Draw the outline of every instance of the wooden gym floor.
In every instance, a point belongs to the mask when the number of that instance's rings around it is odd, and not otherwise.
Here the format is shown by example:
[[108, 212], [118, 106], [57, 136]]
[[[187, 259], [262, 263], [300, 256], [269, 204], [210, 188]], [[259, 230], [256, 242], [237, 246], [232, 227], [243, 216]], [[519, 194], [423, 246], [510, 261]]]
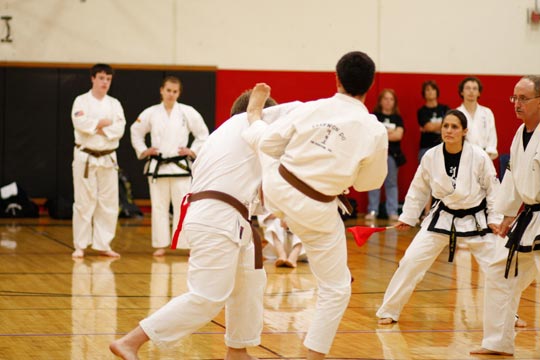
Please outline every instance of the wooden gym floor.
[[[114, 359], [108, 350], [108, 344], [134, 327], [139, 320], [156, 310], [174, 296], [186, 291], [185, 277], [188, 257], [180, 252], [171, 252], [163, 259], [152, 258], [150, 243], [150, 222], [148, 216], [141, 219], [121, 219], [113, 248], [123, 256], [116, 261], [89, 253], [84, 260], [75, 261], [71, 259], [72, 245], [71, 222], [55, 220], [45, 217], [34, 219], [0, 220], [0, 359], [100, 359]], [[480, 345], [482, 334], [482, 288], [483, 276], [467, 250], [458, 249], [454, 264], [447, 263], [447, 252], [443, 252], [420, 284], [403, 311], [399, 324], [378, 326], [375, 311], [381, 303], [385, 289], [400, 259], [415, 233], [416, 229], [398, 235], [394, 230], [373, 235], [365, 246], [359, 249], [349, 237], [349, 265], [355, 280], [352, 286], [353, 295], [327, 359], [472, 359], [468, 351]], [[301, 263], [296, 270], [275, 268], [271, 262], [265, 262], [268, 279], [265, 298], [264, 329], [260, 346], [248, 350], [261, 359], [305, 359], [305, 352], [302, 343], [315, 306], [316, 284], [307, 264]], [[143, 346], [140, 353], [141, 359], [222, 359], [225, 352], [223, 338], [225, 322], [222, 313], [210, 323], [168, 349], [159, 349], [150, 343]], [[519, 313], [529, 326], [517, 332], [515, 359], [540, 359], [540, 278], [523, 293]], [[363, 224], [363, 220], [349, 221], [347, 225]], [[480, 359], [506, 358], [484, 356]]]

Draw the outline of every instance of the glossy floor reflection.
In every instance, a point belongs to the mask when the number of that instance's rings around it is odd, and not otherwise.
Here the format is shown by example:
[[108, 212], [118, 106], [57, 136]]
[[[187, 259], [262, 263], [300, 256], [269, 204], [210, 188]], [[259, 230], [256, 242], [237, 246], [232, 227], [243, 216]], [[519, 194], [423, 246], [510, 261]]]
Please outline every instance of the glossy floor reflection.
[[[72, 261], [71, 222], [44, 219], [0, 220], [0, 359], [115, 359], [108, 351], [108, 343], [131, 329], [143, 318], [186, 289], [187, 255], [173, 251], [160, 260], [151, 256], [149, 218], [121, 220], [113, 247], [123, 255], [119, 260], [113, 260], [90, 253], [84, 260]], [[349, 238], [349, 263], [354, 279], [352, 297], [328, 359], [473, 359], [468, 354], [470, 349], [479, 345], [482, 334], [483, 275], [466, 249], [458, 249], [454, 264], [447, 263], [447, 253], [443, 252], [421, 282], [405, 308], [399, 323], [388, 326], [378, 326], [375, 315], [387, 285], [415, 231], [404, 234], [390, 230], [373, 235], [364, 247], [358, 248]], [[250, 349], [251, 353], [261, 359], [304, 359], [305, 355], [302, 341], [311, 319], [316, 299], [316, 284], [307, 264], [301, 262], [296, 269], [276, 268], [269, 262], [264, 264], [269, 277], [265, 295], [265, 325], [261, 346]], [[160, 349], [150, 343], [141, 348], [140, 359], [222, 359], [225, 352], [223, 340], [225, 321], [222, 312], [211, 322], [189, 337], [166, 349]], [[518, 331], [515, 359], [540, 359], [540, 278], [523, 293], [519, 314], [528, 323], [528, 327]], [[485, 356], [481, 359], [505, 359]]]

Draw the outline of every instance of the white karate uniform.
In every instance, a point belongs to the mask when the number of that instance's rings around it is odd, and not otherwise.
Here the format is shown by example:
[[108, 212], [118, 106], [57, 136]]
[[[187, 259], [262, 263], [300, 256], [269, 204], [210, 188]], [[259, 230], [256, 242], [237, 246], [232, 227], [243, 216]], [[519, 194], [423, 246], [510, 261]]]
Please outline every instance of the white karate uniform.
[[467, 244], [484, 272], [493, 256], [497, 237], [489, 231], [488, 224], [499, 224], [503, 217], [494, 211], [494, 203], [499, 184], [492, 161], [482, 149], [465, 141], [460, 159], [455, 188], [446, 170], [442, 143], [427, 151], [423, 157], [407, 193], [402, 213], [399, 220], [411, 226], [415, 225], [428, 199], [432, 196], [441, 201], [449, 208], [454, 210], [475, 208], [486, 198], [487, 218], [483, 209], [478, 211], [473, 215], [469, 215], [459, 218], [444, 210], [438, 210], [439, 202], [435, 203], [427, 217], [423, 220], [421, 229], [410, 244], [390, 282], [384, 296], [383, 303], [375, 315], [380, 318], [391, 318], [397, 322], [404, 306], [408, 301], [417, 284], [422, 280], [425, 274], [442, 251], [448, 246], [451, 227], [453, 221], [456, 231], [456, 236]]
[[[95, 98], [90, 91], [77, 97], [74, 102], [72, 110], [72, 118], [75, 139], [74, 158], [72, 165], [74, 189], [73, 222], [73, 241], [76, 249], [84, 249], [90, 245], [97, 251], [108, 251], [112, 249], [110, 245], [115, 234], [119, 207], [117, 158], [115, 152], [97, 158], [81, 151], [86, 148], [96, 151], [104, 151], [118, 148], [120, 138], [124, 135], [125, 123], [125, 116], [120, 102], [116, 99], [107, 95], [101, 100]], [[96, 127], [100, 119], [105, 118], [112, 120], [112, 124], [102, 129], [106, 136], [96, 134]], [[88, 161], [88, 178], [83, 177]]]
[[[288, 255], [296, 245], [301, 244], [301, 240], [297, 236], [287, 229], [283, 227], [280, 218], [275, 218], [269, 219], [270, 214], [272, 213], [268, 212], [266, 214], [258, 215], [258, 224], [264, 228], [264, 237], [268, 244], [263, 249], [263, 256], [268, 259], [276, 259], [278, 256], [275, 246], [274, 236], [282, 243], [286, 254]], [[298, 260], [301, 261], [306, 261], [307, 259], [303, 246], [299, 253]]]
[[[264, 269], [254, 269], [254, 248], [250, 224], [231, 206], [219, 200], [207, 199], [191, 203], [187, 212], [180, 235], [191, 248], [187, 278], [189, 292], [175, 298], [153, 314], [140, 322], [140, 326], [153, 342], [158, 345], [165, 345], [191, 333], [211, 320], [226, 306], [226, 328], [225, 341], [227, 346], [237, 348], [259, 345], [263, 322], [263, 298], [266, 281]], [[211, 134], [199, 153], [193, 167], [192, 193], [208, 190], [215, 190], [229, 194], [248, 207], [255, 207], [261, 179], [261, 169], [256, 153], [241, 137], [241, 132], [249, 126], [245, 112], [231, 118]], [[275, 107], [266, 110], [279, 112], [281, 108]]]
[[[484, 298], [484, 335], [481, 347], [491, 350], [509, 353], [514, 353], [515, 330], [514, 325], [515, 320], [514, 316], [517, 312], [522, 291], [531, 283], [540, 270], [540, 212], [536, 211], [532, 214], [532, 219], [522, 236], [519, 248], [519, 266], [518, 276], [514, 276], [515, 266], [518, 254], [514, 255], [507, 280], [504, 276], [508, 250], [505, 246], [507, 239], [499, 239], [494, 260], [489, 266], [486, 275], [486, 284]], [[516, 216], [519, 212], [522, 204], [534, 205], [540, 203], [540, 128], [536, 128], [524, 152], [523, 147], [523, 139], [522, 135], [525, 128], [522, 124], [514, 136], [510, 151], [510, 168], [505, 172], [500, 191], [496, 199], [495, 208], [506, 216]]]
[[388, 141], [386, 129], [367, 109], [362, 102], [349, 96], [339, 93], [330, 98], [305, 103], [269, 126], [263, 121], [255, 121], [243, 137], [255, 147], [259, 146], [262, 152], [275, 159], [263, 167], [263, 188], [265, 207], [286, 221], [292, 232], [301, 239], [309, 260], [310, 267], [318, 283], [318, 299], [315, 315], [304, 342], [305, 347], [318, 352], [328, 353], [340, 322], [349, 301], [351, 288], [351, 278], [347, 263], [346, 239], [344, 225], [338, 212], [338, 200], [328, 203], [320, 202], [307, 197], [289, 184], [278, 172], [280, 162], [291, 172], [318, 192], [331, 196], [341, 194], [352, 186], [358, 191], [372, 190], [381, 186], [387, 173], [386, 164]]
[[[195, 137], [190, 149], [197, 154], [202, 145], [207, 138], [209, 133], [208, 129], [202, 117], [193, 107], [179, 103], [175, 104], [169, 116], [163, 103], [146, 108], [131, 126], [131, 141], [138, 158], [142, 159], [142, 153], [148, 148], [145, 142], [145, 135], [151, 133], [151, 146], [158, 149], [163, 158], [177, 157], [179, 148], [188, 146], [190, 132]], [[170, 232], [171, 226], [169, 218], [169, 207], [172, 200], [173, 208], [173, 225], [175, 226], [178, 222], [182, 198], [189, 192], [191, 180], [189, 171], [183, 168], [187, 168], [191, 165], [191, 161], [183, 160], [179, 161], [181, 167], [175, 163], [162, 163], [159, 168], [155, 180], [152, 175], [155, 171], [157, 160], [152, 159], [146, 163], [145, 175], [149, 175], [148, 179], [152, 208], [152, 247], [157, 248], [164, 248], [170, 245], [171, 236]], [[188, 248], [187, 244], [182, 241], [178, 243], [178, 248]]]
[[472, 144], [477, 145], [487, 152], [489, 156], [492, 160], [498, 157], [497, 144], [497, 136], [494, 116], [492, 111], [488, 108], [479, 104], [473, 116], [468, 112], [463, 104], [456, 109], [464, 113], [467, 119], [468, 123], [467, 127], [468, 131], [466, 138]]

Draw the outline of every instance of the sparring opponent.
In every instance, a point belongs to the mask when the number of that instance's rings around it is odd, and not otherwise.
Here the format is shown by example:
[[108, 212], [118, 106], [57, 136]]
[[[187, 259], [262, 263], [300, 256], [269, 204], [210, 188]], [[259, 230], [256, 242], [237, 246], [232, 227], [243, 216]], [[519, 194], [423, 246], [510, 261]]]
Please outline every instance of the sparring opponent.
[[503, 214], [504, 218], [499, 227], [498, 235], [507, 238], [498, 240], [494, 259], [487, 268], [484, 298], [484, 315], [482, 348], [470, 352], [479, 355], [510, 355], [514, 353], [515, 341], [514, 316], [519, 306], [519, 300], [522, 292], [533, 280], [540, 270], [540, 197], [540, 129], [540, 76], [525, 76], [518, 81], [510, 100], [514, 105], [516, 115], [523, 123], [516, 132], [510, 150], [510, 162], [505, 173], [495, 204], [495, 209]]
[[[347, 254], [345, 228], [338, 211], [339, 202], [335, 196], [343, 194], [351, 185], [358, 191], [366, 191], [381, 187], [387, 173], [386, 162], [388, 147], [387, 131], [374, 115], [370, 115], [363, 102], [374, 78], [375, 66], [369, 56], [361, 52], [349, 52], [338, 61], [336, 81], [337, 92], [333, 97], [305, 103], [270, 125], [261, 120], [260, 110], [248, 108], [248, 117], [252, 123], [243, 136], [253, 147], [270, 156], [271, 162], [263, 163], [263, 190], [265, 207], [286, 221], [292, 232], [300, 238], [309, 260], [310, 268], [318, 283], [318, 299], [314, 317], [303, 344], [308, 348], [307, 360], [323, 359], [330, 349], [340, 322], [349, 301], [351, 290], [351, 276], [347, 264]], [[270, 89], [267, 84], [257, 84], [250, 100], [269, 95]]]
[[421, 228], [407, 249], [385, 292], [383, 303], [376, 313], [380, 324], [390, 324], [399, 320], [400, 314], [415, 288], [441, 252], [449, 245], [450, 249], [449, 262], [453, 261], [457, 241], [460, 237], [469, 247], [484, 272], [493, 255], [497, 238], [493, 233], [497, 231], [502, 216], [494, 211], [494, 203], [499, 184], [492, 161], [482, 149], [465, 141], [465, 136], [468, 132], [468, 120], [460, 110], [450, 110], [443, 119], [441, 129], [443, 143], [428, 150], [423, 157], [407, 193], [402, 213], [395, 227], [399, 230], [407, 230], [416, 225], [427, 201], [433, 196], [435, 202], [430, 212], [423, 221]]
[[108, 64], [96, 64], [91, 69], [91, 77], [92, 87], [90, 91], [77, 97], [74, 102], [71, 112], [75, 138], [74, 157], [72, 165], [74, 189], [73, 220], [73, 238], [75, 250], [71, 257], [78, 258], [84, 257], [84, 250], [90, 245], [102, 255], [119, 258], [119, 254], [111, 249], [111, 243], [115, 235], [119, 209], [118, 176], [118, 169], [116, 153], [121, 137], [123, 136], [126, 122], [122, 106], [118, 100], [108, 95], [113, 76], [113, 70]]
[[[131, 143], [139, 159], [147, 159], [145, 174], [148, 178], [151, 202], [152, 238], [152, 247], [156, 248], [154, 256], [165, 256], [165, 248], [169, 246], [171, 237], [170, 232], [171, 226], [169, 216], [169, 209], [172, 200], [173, 208], [173, 225], [178, 223], [181, 199], [189, 192], [191, 181], [191, 165], [202, 145], [208, 136], [209, 131], [201, 115], [193, 107], [177, 102], [182, 90], [181, 80], [173, 76], [166, 76], [160, 88], [161, 103], [145, 109], [131, 126]], [[146, 146], [145, 137], [149, 132], [151, 136], [151, 147]], [[191, 147], [187, 147], [190, 133], [195, 137]], [[186, 250], [189, 246], [182, 241], [177, 247]]]
[[479, 104], [478, 101], [482, 92], [483, 88], [482, 84], [478, 78], [474, 77], [466, 77], [460, 83], [458, 87], [460, 97], [463, 99], [463, 103], [456, 109], [464, 113], [467, 118], [469, 131], [466, 139], [472, 144], [478, 145], [487, 153], [492, 160], [498, 157], [497, 146], [497, 136], [494, 116], [492, 111], [488, 108]]
[[[261, 179], [261, 168], [256, 153], [241, 137], [242, 131], [248, 128], [249, 124], [245, 113], [232, 117], [211, 134], [201, 149], [192, 168], [193, 180], [190, 194], [182, 201], [185, 215], [179, 236], [186, 240], [191, 250], [187, 272], [188, 292], [173, 299], [147, 318], [142, 320], [136, 328], [110, 345], [110, 351], [123, 359], [137, 359], [137, 352], [144, 343], [151, 339], [158, 346], [173, 342], [190, 334], [214, 318], [225, 305], [226, 327], [225, 342], [227, 346], [226, 359], [255, 359], [247, 353], [246, 347], [259, 345], [263, 322], [263, 296], [266, 283], [266, 275], [262, 266], [260, 242], [252, 241], [251, 217], [258, 202], [258, 195]], [[288, 110], [286, 105], [265, 109], [265, 121], [272, 121]], [[263, 107], [275, 103], [269, 99], [259, 104], [261, 112]], [[247, 101], [237, 103], [247, 105]], [[249, 97], [249, 92], [242, 95]]]

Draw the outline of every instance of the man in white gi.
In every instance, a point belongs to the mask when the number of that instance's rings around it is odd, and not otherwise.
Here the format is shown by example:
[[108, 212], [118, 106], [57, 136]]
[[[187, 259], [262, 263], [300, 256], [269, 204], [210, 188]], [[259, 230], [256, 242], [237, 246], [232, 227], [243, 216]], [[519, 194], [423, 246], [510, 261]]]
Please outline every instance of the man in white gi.
[[474, 77], [467, 77], [460, 82], [458, 87], [460, 96], [464, 102], [456, 109], [461, 111], [466, 115], [468, 123], [468, 129], [467, 140], [471, 143], [480, 146], [489, 156], [492, 160], [498, 157], [497, 146], [497, 136], [494, 116], [492, 111], [488, 108], [479, 104], [478, 100], [482, 92], [483, 88], [482, 84], [478, 78]]
[[507, 240], [498, 242], [495, 256], [487, 271], [484, 298], [484, 319], [482, 348], [471, 351], [471, 354], [500, 355], [510, 355], [514, 353], [515, 334], [514, 323], [522, 290], [530, 284], [540, 270], [540, 188], [540, 128], [540, 76], [525, 76], [517, 82], [510, 100], [514, 105], [516, 116], [524, 122], [515, 134], [510, 151], [510, 163], [505, 173], [495, 205], [495, 209], [504, 215], [504, 219], [500, 225], [498, 234], [502, 237], [507, 236]]
[[119, 140], [123, 136], [126, 122], [122, 106], [118, 100], [107, 95], [113, 76], [113, 69], [108, 64], [95, 64], [91, 70], [92, 87], [90, 91], [77, 97], [74, 102], [72, 110], [72, 120], [74, 128], [75, 144], [73, 165], [74, 198], [73, 213], [73, 237], [75, 250], [71, 257], [78, 258], [84, 257], [84, 250], [90, 245], [102, 255], [116, 257], [121, 256], [111, 249], [111, 243], [115, 235], [119, 208], [118, 179], [118, 168], [115, 150], [119, 145]]
[[[148, 159], [145, 169], [145, 174], [148, 178], [152, 209], [152, 246], [157, 249], [152, 255], [157, 256], [165, 256], [165, 248], [169, 246], [171, 237], [170, 232], [169, 208], [172, 200], [173, 208], [173, 224], [178, 224], [181, 200], [189, 192], [191, 181], [191, 164], [202, 145], [208, 136], [209, 131], [201, 115], [193, 107], [177, 102], [182, 90], [181, 82], [177, 77], [167, 76], [163, 81], [160, 91], [162, 103], [146, 108], [131, 126], [131, 142], [139, 159]], [[146, 146], [145, 135], [151, 133], [151, 147]], [[190, 133], [194, 136], [194, 140], [190, 148], [187, 147]], [[177, 247], [187, 249], [188, 245], [182, 242]]]
[[[159, 346], [175, 341], [190, 334], [208, 322], [226, 306], [226, 327], [225, 342], [228, 348], [225, 360], [254, 359], [246, 352], [246, 347], [259, 345], [263, 322], [263, 296], [267, 277], [262, 267], [262, 256], [255, 256], [256, 241], [252, 241], [252, 231], [249, 220], [258, 202], [258, 192], [261, 180], [261, 168], [256, 154], [242, 138], [241, 133], [250, 126], [244, 113], [232, 117], [211, 134], [201, 149], [193, 166], [193, 180], [191, 192], [183, 202], [183, 207], [188, 207], [179, 236], [187, 241], [191, 249], [187, 278], [189, 292], [175, 298], [144, 320], [129, 333], [111, 344], [110, 349], [116, 355], [124, 359], [137, 359], [138, 349], [150, 339]], [[271, 121], [281, 115], [284, 107], [276, 106], [265, 110], [265, 120]], [[261, 109], [265, 104], [264, 100], [260, 105]]]
[[[305, 103], [269, 126], [260, 118], [260, 110], [248, 108], [248, 117], [253, 123], [243, 137], [256, 148], [273, 158], [271, 163], [263, 165], [263, 190], [265, 207], [286, 221], [292, 232], [300, 238], [306, 251], [311, 269], [318, 282], [318, 298], [315, 315], [304, 342], [308, 350], [307, 359], [323, 359], [330, 349], [341, 319], [349, 301], [351, 289], [351, 276], [347, 264], [346, 238], [344, 224], [338, 212], [338, 201], [336, 197], [352, 186], [359, 192], [381, 187], [387, 172], [386, 163], [388, 144], [387, 131], [374, 115], [370, 115], [363, 102], [374, 78], [375, 66], [370, 57], [361, 52], [351, 52], [342, 56], [337, 65], [337, 93], [333, 97]], [[270, 89], [266, 84], [261, 84], [253, 90], [252, 100], [257, 90], [268, 96]]]

